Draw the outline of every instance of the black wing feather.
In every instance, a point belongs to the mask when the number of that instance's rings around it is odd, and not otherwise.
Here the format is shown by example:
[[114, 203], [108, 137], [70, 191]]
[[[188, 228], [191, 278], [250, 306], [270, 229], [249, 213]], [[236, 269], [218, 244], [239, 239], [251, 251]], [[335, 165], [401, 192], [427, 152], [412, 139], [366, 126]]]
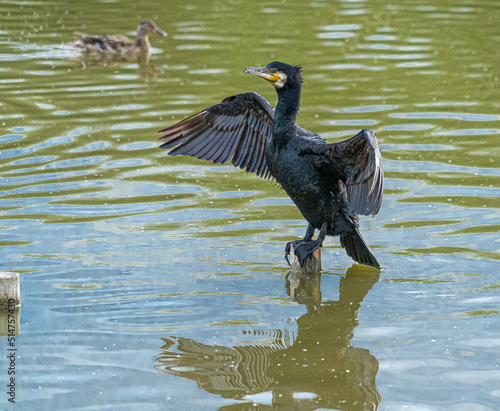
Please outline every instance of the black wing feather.
[[376, 215], [381, 207], [383, 192], [383, 177], [382, 159], [379, 146], [374, 132], [368, 129], [364, 129], [352, 138], [337, 143], [325, 144], [310, 143], [302, 153], [316, 155], [315, 164], [329, 175], [342, 180], [346, 186], [349, 205], [349, 214]]
[[347, 193], [350, 205], [350, 211], [360, 214], [367, 215], [373, 215], [377, 214], [381, 206], [383, 193], [383, 176], [382, 158], [375, 132], [369, 129], [365, 129], [350, 139], [337, 143], [337, 152], [342, 158], [347, 159], [346, 176]]
[[206, 109], [199, 113], [195, 114], [180, 122], [160, 131], [163, 135], [160, 139], [165, 142], [159, 147], [166, 149], [176, 147], [167, 154], [171, 155], [186, 155], [219, 163], [225, 163], [231, 160], [233, 165], [266, 178], [270, 176], [264, 155], [267, 144], [271, 137], [274, 119], [274, 109], [265, 99], [256, 93], [248, 92], [239, 94], [227, 98], [221, 103]]

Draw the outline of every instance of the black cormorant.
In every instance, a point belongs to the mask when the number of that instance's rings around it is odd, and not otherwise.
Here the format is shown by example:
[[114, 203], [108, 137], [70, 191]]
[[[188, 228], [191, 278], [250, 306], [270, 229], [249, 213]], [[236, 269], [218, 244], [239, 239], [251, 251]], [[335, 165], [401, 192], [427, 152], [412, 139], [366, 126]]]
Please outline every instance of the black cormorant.
[[[383, 188], [383, 174], [381, 154], [375, 134], [372, 130], [364, 129], [352, 138], [336, 143], [327, 144], [320, 136], [296, 125], [296, 116], [299, 110], [302, 78], [300, 67], [278, 62], [273, 62], [262, 68], [245, 67], [244, 73], [251, 74], [264, 78], [273, 84], [278, 94], [278, 102], [275, 110], [262, 96], [252, 92], [241, 93], [227, 98], [223, 101], [161, 131], [163, 143], [160, 147], [164, 149], [174, 148], [168, 155], [185, 155], [220, 163], [230, 162], [235, 166], [265, 178], [273, 177], [288, 194], [309, 224], [304, 239], [288, 243], [286, 247], [287, 261], [291, 243], [301, 265], [314, 250], [322, 246], [325, 236], [340, 236], [340, 242], [349, 256], [357, 262], [381, 268], [359, 232], [358, 214], [374, 215], [380, 210]], [[316, 229], [320, 230], [316, 240], [311, 239]]]

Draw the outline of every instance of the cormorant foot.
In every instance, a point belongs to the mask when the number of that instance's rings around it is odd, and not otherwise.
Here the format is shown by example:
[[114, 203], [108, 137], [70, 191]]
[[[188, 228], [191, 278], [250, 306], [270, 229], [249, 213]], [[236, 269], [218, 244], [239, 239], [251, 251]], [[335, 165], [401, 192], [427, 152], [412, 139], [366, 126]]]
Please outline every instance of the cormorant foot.
[[321, 242], [317, 240], [309, 240], [303, 239], [301, 240], [296, 240], [292, 242], [288, 242], [285, 249], [285, 258], [290, 266], [291, 264], [289, 258], [291, 250], [291, 245], [293, 245], [295, 255], [299, 261], [301, 268], [307, 259], [314, 251], [322, 246]]

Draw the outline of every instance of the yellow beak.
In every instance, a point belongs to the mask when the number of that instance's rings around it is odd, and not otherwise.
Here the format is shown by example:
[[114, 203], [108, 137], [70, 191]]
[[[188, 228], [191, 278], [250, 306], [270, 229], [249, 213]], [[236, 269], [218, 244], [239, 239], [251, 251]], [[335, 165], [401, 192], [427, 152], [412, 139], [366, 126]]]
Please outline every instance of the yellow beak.
[[270, 70], [266, 68], [247, 67], [243, 70], [245, 74], [250, 74], [255, 75], [269, 81], [274, 84], [276, 82], [280, 79], [279, 75], [276, 73], [271, 72]]

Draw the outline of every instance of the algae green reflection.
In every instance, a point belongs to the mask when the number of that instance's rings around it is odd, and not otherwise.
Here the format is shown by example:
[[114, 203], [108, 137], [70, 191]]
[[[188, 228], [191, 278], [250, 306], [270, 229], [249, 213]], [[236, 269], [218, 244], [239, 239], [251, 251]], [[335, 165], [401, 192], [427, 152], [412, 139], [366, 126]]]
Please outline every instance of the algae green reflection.
[[[291, 271], [286, 278], [287, 293], [293, 300], [306, 305], [308, 312], [297, 320], [298, 330], [295, 336], [286, 329], [263, 330], [262, 334], [274, 339], [272, 343], [237, 346], [208, 345], [185, 337], [164, 337], [160, 354], [155, 362], [155, 367], [164, 373], [190, 379], [196, 382], [200, 388], [211, 393], [238, 400], [247, 400], [249, 405], [258, 401], [251, 397], [264, 392], [272, 392], [272, 406], [282, 409], [295, 409], [300, 403], [301, 409], [329, 408], [347, 410], [376, 410], [382, 401], [375, 382], [379, 366], [377, 359], [367, 349], [354, 347], [350, 344], [358, 321], [358, 312], [365, 297], [378, 280], [380, 273], [377, 269], [353, 265], [340, 281], [339, 301], [321, 301], [321, 274], [309, 275]], [[308, 399], [296, 397], [300, 393], [307, 393]]]

